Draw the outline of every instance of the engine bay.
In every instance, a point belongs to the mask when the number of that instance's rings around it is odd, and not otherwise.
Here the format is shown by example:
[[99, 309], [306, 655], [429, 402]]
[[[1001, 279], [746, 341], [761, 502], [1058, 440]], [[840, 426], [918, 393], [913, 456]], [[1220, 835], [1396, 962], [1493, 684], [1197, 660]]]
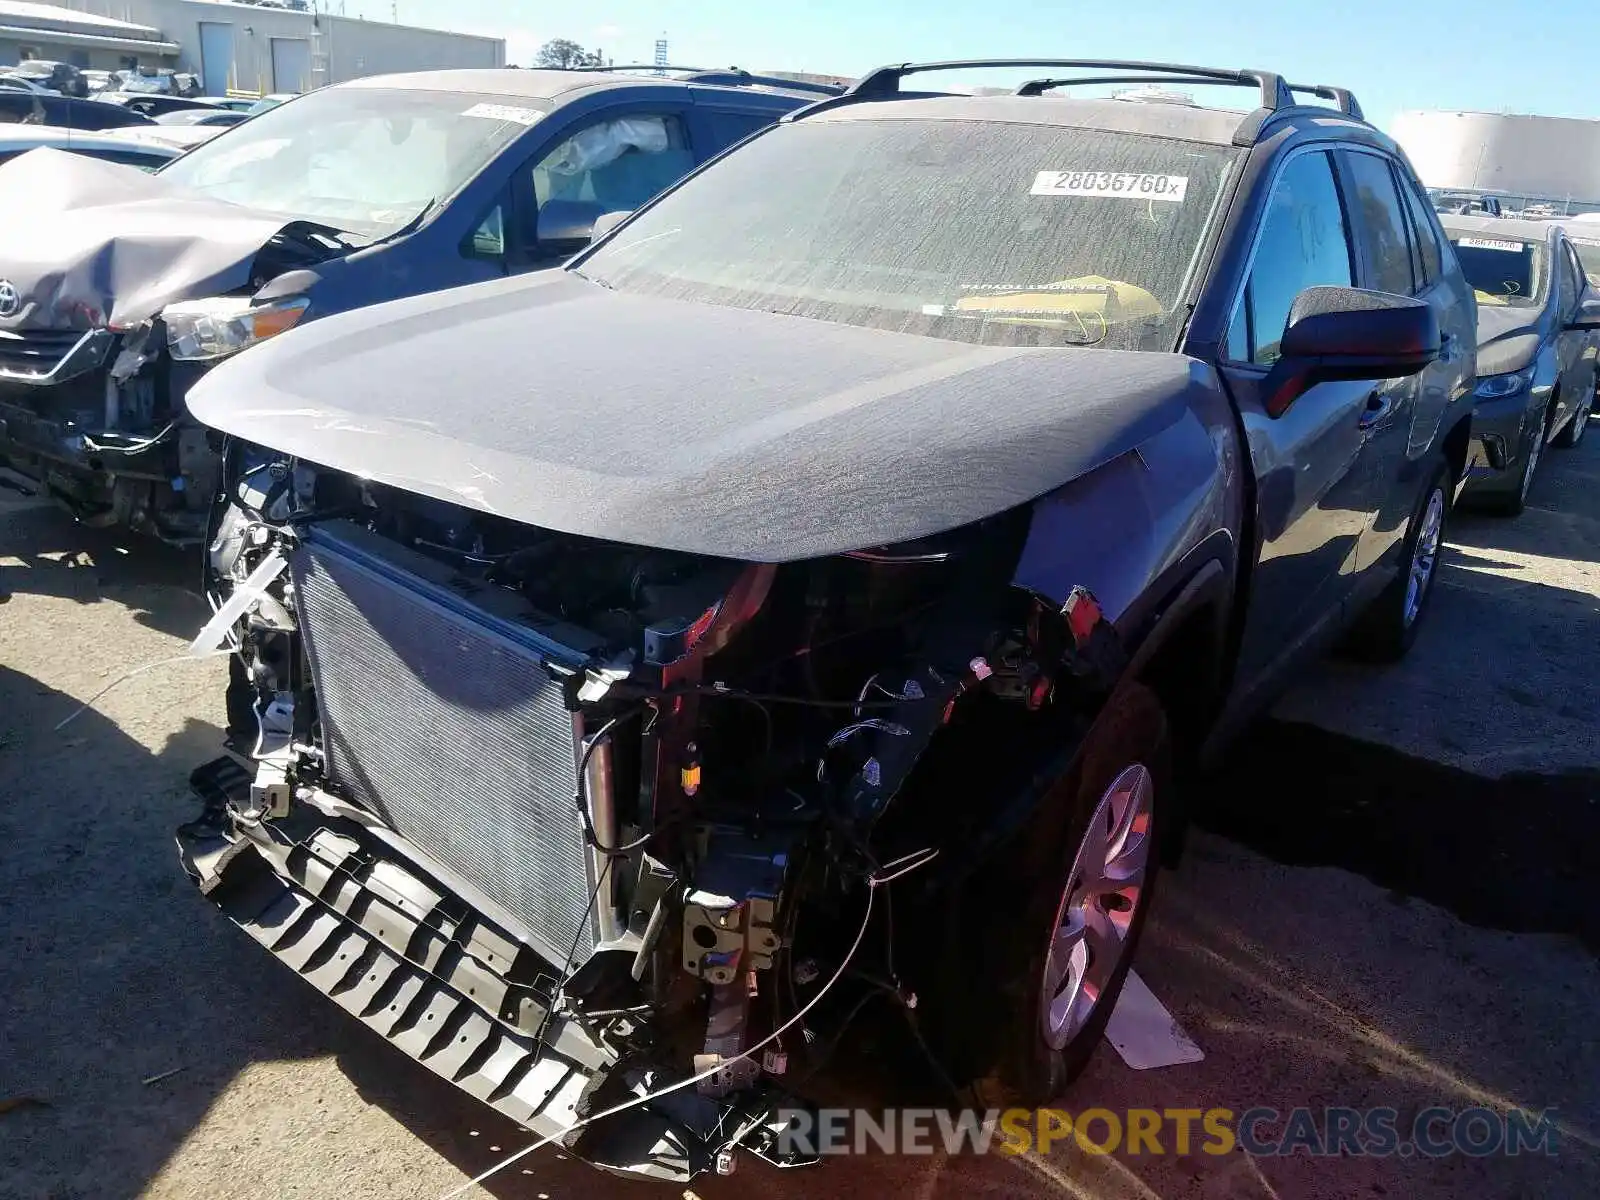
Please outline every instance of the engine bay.
[[[1008, 583], [1025, 525], [1005, 517], [926, 542], [788, 564], [740, 562], [606, 542], [537, 529], [235, 444], [209, 552], [213, 632], [235, 650], [228, 702], [230, 754], [250, 777], [248, 803], [217, 800], [195, 828], [342, 819], [402, 850], [432, 888], [470, 899], [480, 917], [523, 946], [504, 982], [526, 990], [540, 1047], [556, 1019], [578, 1022], [617, 1059], [586, 1091], [588, 1110], [644, 1078], [686, 1080], [714, 1114], [785, 1085], [819, 1040], [805, 1015], [846, 972], [915, 1006], [915, 985], [895, 971], [893, 927], [881, 951], [849, 936], [872, 892], [895, 878], [931, 890], [979, 849], [996, 813], [971, 799], [974, 788], [1015, 789], [1031, 755], [1077, 718], [1057, 697], [1075, 690], [1053, 612]], [[1021, 741], [974, 776], [958, 749], [1002, 737]]]

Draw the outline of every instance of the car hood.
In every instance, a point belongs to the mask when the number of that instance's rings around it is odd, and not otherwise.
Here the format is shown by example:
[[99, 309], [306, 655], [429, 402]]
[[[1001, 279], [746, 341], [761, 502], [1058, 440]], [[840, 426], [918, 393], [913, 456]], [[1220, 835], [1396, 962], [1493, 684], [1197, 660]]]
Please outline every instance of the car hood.
[[1478, 303], [1478, 373], [1483, 376], [1520, 370], [1530, 363], [1541, 345], [1544, 310], [1540, 308], [1500, 306]]
[[43, 147], [0, 166], [0, 280], [9, 281], [20, 295], [21, 305], [14, 313], [0, 316], [0, 327], [86, 329], [101, 325], [131, 325], [152, 316], [171, 301], [236, 291], [248, 284], [255, 255], [293, 220], [205, 197], [137, 168]]
[[565, 271], [402, 300], [327, 318], [264, 343], [214, 370], [187, 394], [191, 413], [217, 429], [327, 467], [521, 522], [583, 536], [746, 560], [787, 561], [900, 542], [955, 528], [1025, 503], [1138, 446], [1184, 416], [1198, 391], [1218, 386], [1211, 368], [1180, 355], [1081, 348], [991, 348], [763, 312], [612, 292]]

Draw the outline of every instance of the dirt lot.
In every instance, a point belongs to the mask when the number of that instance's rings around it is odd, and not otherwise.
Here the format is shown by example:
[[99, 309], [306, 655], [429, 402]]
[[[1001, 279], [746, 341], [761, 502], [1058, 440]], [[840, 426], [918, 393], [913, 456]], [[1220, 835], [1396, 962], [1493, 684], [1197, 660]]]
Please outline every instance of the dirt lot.
[[[1139, 969], [1206, 1053], [1204, 1062], [1139, 1074], [1105, 1048], [1067, 1101], [1072, 1107], [1357, 1106], [1555, 1109], [1560, 1135], [1554, 1157], [1253, 1159], [1241, 1154], [1088, 1157], [1059, 1147], [1047, 1157], [867, 1158], [784, 1175], [747, 1163], [736, 1177], [695, 1185], [704, 1200], [760, 1193], [786, 1197], [1263, 1197], [1593, 1197], [1600, 1194], [1600, 967], [1600, 704], [1600, 439], [1551, 457], [1521, 520], [1459, 520], [1430, 627], [1403, 668], [1381, 673], [1330, 664], [1295, 692], [1205, 789], [1205, 824], [1180, 871], [1166, 877]], [[19, 594], [0, 617], [0, 1101], [27, 1101], [0, 1112], [0, 1197], [437, 1197], [527, 1139], [396, 1053], [296, 980], [191, 893], [172, 856], [171, 827], [192, 815], [185, 777], [219, 742], [221, 663], [168, 665], [130, 680], [58, 733], [54, 726], [124, 669], [174, 656], [203, 619], [192, 559], [77, 528], [53, 511], [0, 493], [0, 555]], [[493, 1181], [492, 1195], [532, 1200], [650, 1195], [545, 1150]]]

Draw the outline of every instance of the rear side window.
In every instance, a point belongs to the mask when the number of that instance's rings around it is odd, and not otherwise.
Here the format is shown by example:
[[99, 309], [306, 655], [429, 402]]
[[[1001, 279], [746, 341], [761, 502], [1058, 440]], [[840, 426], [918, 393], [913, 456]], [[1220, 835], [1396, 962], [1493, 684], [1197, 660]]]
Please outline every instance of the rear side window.
[[1237, 355], [1248, 346], [1248, 361], [1268, 365], [1279, 358], [1280, 343], [1295, 299], [1304, 289], [1315, 286], [1350, 286], [1353, 281], [1348, 226], [1328, 155], [1320, 151], [1291, 158], [1276, 180], [1263, 222], [1242, 307], [1228, 338], [1229, 355]]
[[704, 116], [713, 141], [709, 150], [713, 155], [773, 123], [782, 114], [777, 112], [755, 113], [713, 109], [705, 111]]
[[1416, 188], [1400, 175], [1400, 186], [1408, 208], [1416, 246], [1419, 256], [1415, 263], [1420, 269], [1417, 276], [1418, 289], [1430, 285], [1439, 279], [1443, 273], [1442, 254], [1429, 209], [1424, 205]]
[[1408, 296], [1414, 288], [1411, 260], [1411, 249], [1406, 230], [1406, 220], [1387, 159], [1371, 154], [1349, 153], [1344, 156], [1350, 172], [1353, 190], [1351, 208], [1357, 215], [1356, 224], [1365, 254], [1369, 273], [1368, 286], [1381, 291]]

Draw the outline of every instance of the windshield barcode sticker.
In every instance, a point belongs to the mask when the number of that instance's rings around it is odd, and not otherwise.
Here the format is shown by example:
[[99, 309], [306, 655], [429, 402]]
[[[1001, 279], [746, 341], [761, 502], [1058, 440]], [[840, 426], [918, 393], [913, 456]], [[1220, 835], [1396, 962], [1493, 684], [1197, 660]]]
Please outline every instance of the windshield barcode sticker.
[[1031, 189], [1031, 195], [1108, 197], [1179, 202], [1184, 200], [1188, 182], [1188, 176], [1162, 174], [1084, 170], [1038, 172]]
[[544, 114], [537, 110], [523, 107], [491, 103], [479, 103], [464, 111], [462, 115], [480, 117], [531, 126], [541, 120]]
[[1463, 237], [1458, 240], [1457, 245], [1466, 248], [1481, 249], [1520, 253], [1528, 248], [1526, 243], [1516, 241]]

